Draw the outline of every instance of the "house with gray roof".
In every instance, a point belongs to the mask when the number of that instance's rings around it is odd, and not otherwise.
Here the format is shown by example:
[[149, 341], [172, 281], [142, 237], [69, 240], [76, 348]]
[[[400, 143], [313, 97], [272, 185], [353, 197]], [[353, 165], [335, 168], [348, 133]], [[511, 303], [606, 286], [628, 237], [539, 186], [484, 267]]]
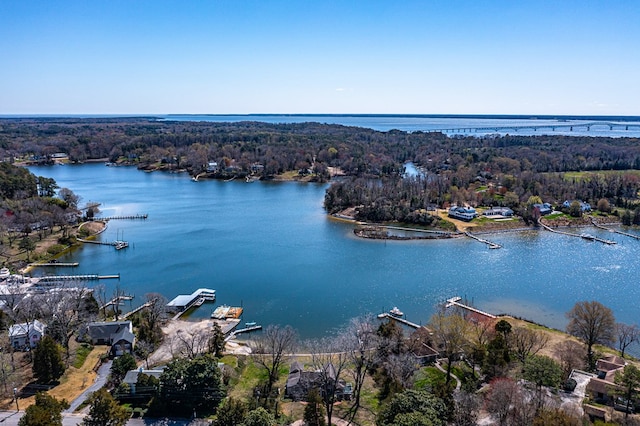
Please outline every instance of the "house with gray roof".
[[113, 322], [92, 322], [87, 325], [85, 335], [92, 345], [106, 345], [111, 346], [110, 353], [111, 356], [120, 356], [126, 353], [132, 353], [135, 343], [135, 335], [134, 335], [131, 321], [117, 321]]

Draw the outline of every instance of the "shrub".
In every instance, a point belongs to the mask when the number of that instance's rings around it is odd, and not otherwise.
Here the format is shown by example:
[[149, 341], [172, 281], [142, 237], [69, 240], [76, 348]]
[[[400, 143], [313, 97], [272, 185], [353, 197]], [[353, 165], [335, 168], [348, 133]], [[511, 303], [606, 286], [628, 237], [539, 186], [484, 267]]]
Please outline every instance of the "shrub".
[[56, 244], [51, 246], [47, 249], [47, 253], [51, 255], [56, 255], [60, 253], [66, 249], [66, 246], [65, 246], [61, 244]]

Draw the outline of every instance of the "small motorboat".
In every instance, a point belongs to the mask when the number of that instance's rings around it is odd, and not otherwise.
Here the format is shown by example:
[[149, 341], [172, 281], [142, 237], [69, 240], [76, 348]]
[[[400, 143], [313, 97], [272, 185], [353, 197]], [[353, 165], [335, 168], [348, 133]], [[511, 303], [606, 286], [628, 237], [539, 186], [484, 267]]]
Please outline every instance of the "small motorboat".
[[405, 314], [400, 310], [397, 308], [399, 307], [395, 307], [389, 311], [390, 315], [391, 315], [395, 317], [401, 317]]

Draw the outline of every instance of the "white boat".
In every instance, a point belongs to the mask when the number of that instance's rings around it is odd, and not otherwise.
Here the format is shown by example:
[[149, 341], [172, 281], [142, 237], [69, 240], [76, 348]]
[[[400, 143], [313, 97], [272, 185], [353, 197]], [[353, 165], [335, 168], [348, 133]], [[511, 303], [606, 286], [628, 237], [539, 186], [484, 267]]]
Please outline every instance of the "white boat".
[[590, 240], [594, 240], [595, 238], [595, 236], [585, 233], [580, 234], [580, 236], [584, 239]]
[[389, 314], [396, 317], [401, 317], [405, 314], [397, 307], [395, 307], [389, 311]]
[[247, 327], [253, 327], [257, 325], [257, 323], [255, 322], [246, 322], [245, 325]]
[[115, 240], [114, 245], [117, 250], [120, 250], [128, 247], [128, 242], [124, 241], [116, 241]]
[[0, 279], [4, 279], [8, 278], [11, 274], [9, 269], [5, 267], [1, 268], [0, 269]]

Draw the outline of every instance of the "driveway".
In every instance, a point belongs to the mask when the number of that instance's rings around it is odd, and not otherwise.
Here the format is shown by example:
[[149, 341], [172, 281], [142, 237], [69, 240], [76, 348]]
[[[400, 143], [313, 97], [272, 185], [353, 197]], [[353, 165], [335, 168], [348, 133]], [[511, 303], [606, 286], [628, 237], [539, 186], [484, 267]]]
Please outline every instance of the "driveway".
[[62, 413], [73, 413], [89, 396], [92, 392], [96, 391], [105, 385], [106, 382], [109, 375], [112, 364], [111, 360], [102, 364], [99, 368], [97, 372], [97, 376], [93, 384], [89, 387], [81, 394], [74, 400], [70, 404], [70, 408], [66, 410]]

